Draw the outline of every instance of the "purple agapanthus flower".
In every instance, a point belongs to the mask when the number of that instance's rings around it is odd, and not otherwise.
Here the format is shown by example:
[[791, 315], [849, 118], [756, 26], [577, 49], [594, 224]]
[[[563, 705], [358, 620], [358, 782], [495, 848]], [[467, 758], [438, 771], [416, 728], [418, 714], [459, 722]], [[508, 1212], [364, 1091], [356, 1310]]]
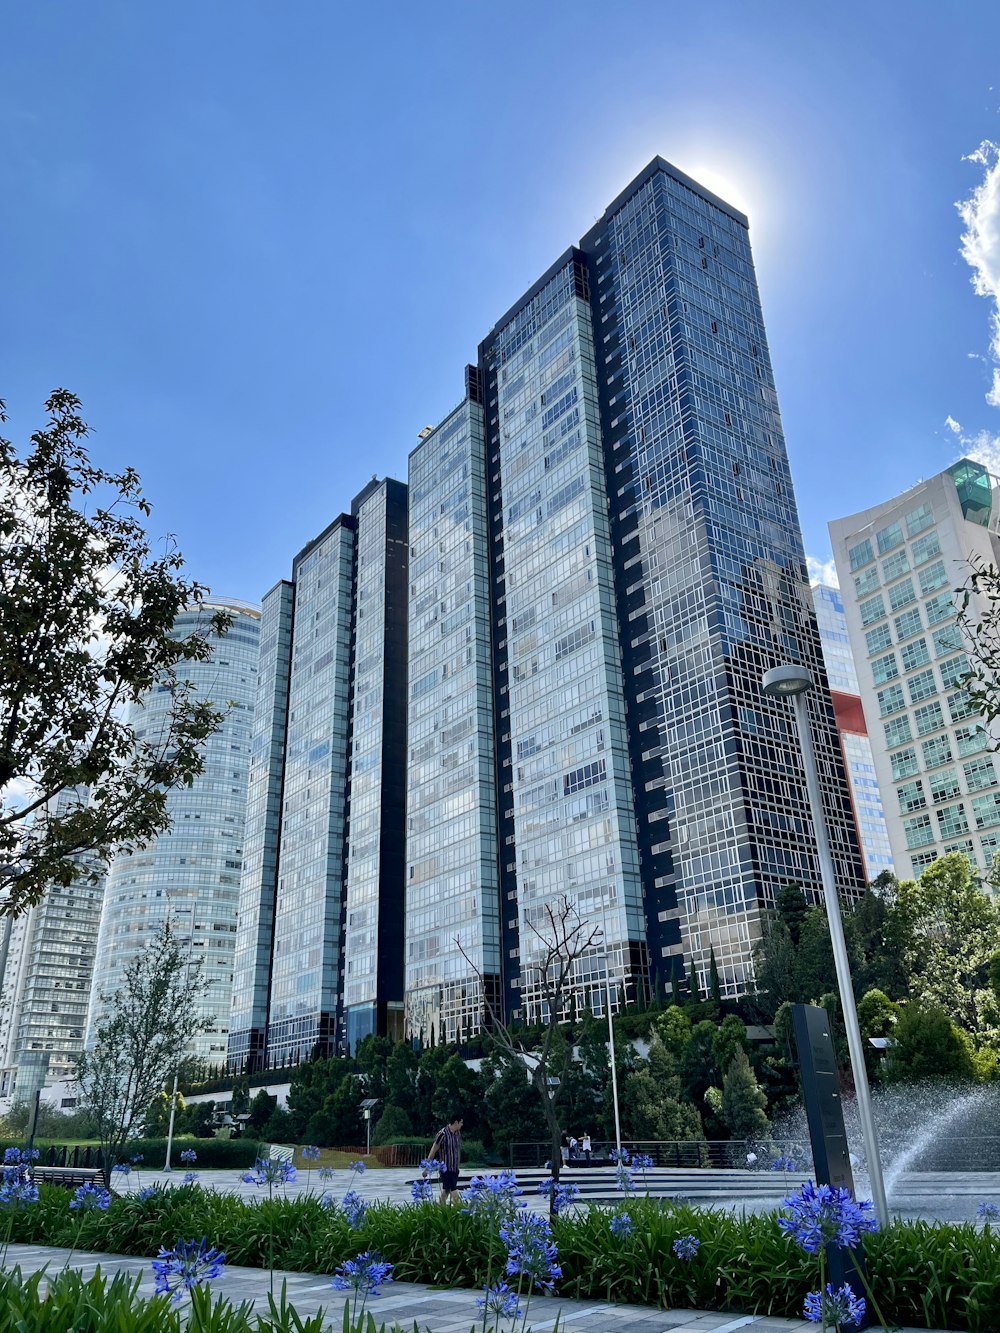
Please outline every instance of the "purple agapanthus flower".
[[700, 1247], [700, 1240], [693, 1235], [689, 1234], [675, 1238], [672, 1244], [672, 1250], [677, 1257], [685, 1261], [690, 1261], [695, 1257]]
[[276, 1185], [283, 1185], [296, 1181], [297, 1172], [291, 1162], [276, 1158], [258, 1158], [255, 1162], [254, 1168], [243, 1173], [242, 1180], [246, 1183], [261, 1187], [266, 1187], [270, 1190]]
[[824, 1184], [817, 1186], [808, 1180], [796, 1194], [783, 1199], [782, 1206], [789, 1210], [789, 1216], [778, 1217], [778, 1224], [806, 1253], [816, 1253], [824, 1244], [833, 1244], [840, 1248], [848, 1248], [857, 1244], [862, 1234], [878, 1231], [878, 1224], [873, 1214], [873, 1203], [867, 1200], [856, 1201], [848, 1189]]
[[981, 1202], [976, 1209], [976, 1216], [988, 1222], [1000, 1220], [1000, 1206], [990, 1202]]
[[315, 1161], [319, 1159], [320, 1155], [320, 1150], [318, 1146], [314, 1145], [306, 1145], [301, 1148], [301, 1156], [304, 1161]]
[[525, 1277], [538, 1288], [552, 1291], [555, 1282], [561, 1275], [561, 1268], [556, 1261], [557, 1252], [548, 1220], [532, 1212], [518, 1212], [500, 1228], [499, 1236], [508, 1248], [506, 1276]]
[[521, 1312], [518, 1302], [518, 1294], [506, 1282], [500, 1281], [491, 1286], [484, 1287], [484, 1295], [477, 1298], [476, 1305], [496, 1321], [500, 1319], [521, 1319]]
[[189, 1171], [184, 1174], [182, 1181], [182, 1185], [191, 1185], [196, 1183], [199, 1178], [199, 1174], [197, 1172]]
[[580, 1192], [578, 1186], [571, 1182], [564, 1183], [551, 1177], [539, 1183], [538, 1192], [546, 1195], [551, 1199], [552, 1209], [554, 1213], [558, 1214], [575, 1202]]
[[205, 1236], [200, 1242], [179, 1240], [171, 1250], [161, 1247], [157, 1258], [151, 1262], [156, 1281], [155, 1288], [157, 1294], [170, 1294], [172, 1302], [179, 1302], [185, 1293], [189, 1293], [202, 1283], [218, 1277], [223, 1271], [225, 1254], [212, 1247], [208, 1247]]
[[194, 1164], [197, 1160], [197, 1154], [196, 1150], [189, 1148], [180, 1152], [180, 1162], [187, 1164]]
[[368, 1205], [355, 1191], [349, 1190], [344, 1196], [341, 1202], [341, 1207], [349, 1223], [353, 1227], [358, 1226], [364, 1217]]
[[353, 1291], [365, 1296], [378, 1294], [381, 1286], [392, 1282], [392, 1264], [382, 1261], [376, 1253], [367, 1251], [340, 1265], [331, 1281], [331, 1286], [337, 1291]]
[[419, 1178], [412, 1181], [411, 1186], [411, 1197], [414, 1202], [419, 1203], [430, 1201], [433, 1197], [433, 1186], [430, 1180]]
[[109, 1208], [111, 1200], [109, 1192], [104, 1188], [91, 1182], [87, 1182], [77, 1188], [72, 1197], [69, 1204], [70, 1209], [83, 1212], [96, 1210], [105, 1211]]
[[804, 1315], [809, 1322], [822, 1322], [827, 1326], [841, 1329], [854, 1325], [859, 1325], [864, 1317], [866, 1309], [865, 1299], [856, 1296], [850, 1285], [846, 1283], [835, 1291], [829, 1282], [824, 1291], [809, 1292], [805, 1298]]
[[633, 1234], [634, 1229], [632, 1221], [628, 1214], [622, 1213], [612, 1217], [609, 1224], [610, 1231], [616, 1238], [621, 1239], [627, 1238]]

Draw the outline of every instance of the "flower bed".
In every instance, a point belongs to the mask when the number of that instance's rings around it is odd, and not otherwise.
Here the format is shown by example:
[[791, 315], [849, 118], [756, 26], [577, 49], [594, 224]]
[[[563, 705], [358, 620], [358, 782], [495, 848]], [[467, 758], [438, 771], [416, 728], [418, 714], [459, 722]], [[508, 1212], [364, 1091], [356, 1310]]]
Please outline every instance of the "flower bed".
[[[11, 1214], [11, 1240], [151, 1257], [181, 1236], [207, 1236], [231, 1264], [268, 1267], [272, 1236], [275, 1268], [325, 1273], [368, 1249], [393, 1264], [397, 1280], [480, 1288], [497, 1275], [487, 1270], [496, 1229], [487, 1216], [426, 1203], [415, 1206], [369, 1205], [352, 1222], [340, 1207], [324, 1207], [318, 1198], [243, 1200], [188, 1185], [113, 1200], [107, 1210], [70, 1211], [65, 1191], [42, 1186], [39, 1202]], [[785, 1234], [774, 1215], [741, 1216], [633, 1197], [611, 1209], [594, 1208], [554, 1217], [552, 1224], [561, 1272], [557, 1293], [571, 1297], [801, 1317], [806, 1294], [817, 1286], [815, 1262]], [[917, 1223], [894, 1223], [886, 1232], [863, 1237], [872, 1283], [887, 1316], [901, 1323], [991, 1333], [1000, 1328], [1000, 1236], [989, 1226]], [[699, 1242], [689, 1258], [675, 1252], [675, 1241], [688, 1236]], [[611, 1222], [627, 1215], [628, 1225]]]

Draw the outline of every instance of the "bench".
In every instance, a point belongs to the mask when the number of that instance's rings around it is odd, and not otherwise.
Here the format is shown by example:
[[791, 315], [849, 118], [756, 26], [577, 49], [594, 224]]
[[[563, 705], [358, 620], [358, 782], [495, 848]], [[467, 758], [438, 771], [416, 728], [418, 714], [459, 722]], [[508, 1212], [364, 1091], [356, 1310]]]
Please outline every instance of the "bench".
[[103, 1185], [103, 1176], [100, 1168], [42, 1166], [34, 1165], [30, 1173], [35, 1183], [46, 1183], [74, 1189], [86, 1183], [94, 1183]]

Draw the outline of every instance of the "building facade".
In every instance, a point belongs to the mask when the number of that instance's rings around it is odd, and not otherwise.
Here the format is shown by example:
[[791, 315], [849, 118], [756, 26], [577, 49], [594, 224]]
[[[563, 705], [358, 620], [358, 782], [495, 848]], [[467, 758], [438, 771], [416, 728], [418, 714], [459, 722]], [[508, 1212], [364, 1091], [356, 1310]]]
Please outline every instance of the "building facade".
[[592, 941], [575, 965], [566, 1010], [633, 1002], [693, 966], [704, 988], [715, 964], [726, 997], [748, 988], [763, 914], [782, 885], [794, 881], [818, 897], [821, 882], [792, 709], [762, 694], [763, 672], [784, 661], [804, 663], [819, 682], [809, 701], [828, 829], [841, 890], [859, 892], [864, 876], [806, 567], [744, 216], [657, 157], [495, 325], [466, 369], [464, 398], [437, 426], [424, 428], [409, 460], [409, 496], [398, 482], [373, 483], [295, 562], [292, 577], [265, 598], [262, 661], [249, 797], [253, 813], [242, 890], [229, 1066], [278, 1065], [404, 1027], [411, 1034], [452, 1040], [479, 1029], [494, 1011], [531, 1021], [549, 1017], [539, 969], [550, 917], [568, 910]]
[[[546, 913], [565, 900], [601, 934], [577, 969], [570, 1004], [602, 1010], [605, 981], [628, 1002], [692, 963], [704, 986], [714, 957], [726, 996], [747, 988], [763, 910], [786, 881], [818, 894], [820, 880], [791, 710], [762, 696], [760, 677], [779, 661], [803, 662], [823, 685], [809, 699], [838, 880], [848, 894], [860, 888], [863, 871], [822, 659], [744, 217], [657, 158], [494, 327], [467, 373], [465, 402], [423, 440], [411, 457], [410, 817], [407, 859], [407, 991], [411, 1028], [453, 1036], [484, 1021], [479, 988], [484, 982], [521, 1018], [544, 1018], [536, 968]], [[465, 700], [481, 699], [491, 678], [494, 708], [450, 714], [449, 673], [460, 666]], [[497, 866], [488, 866], [490, 802], [484, 757], [493, 747]], [[461, 799], [452, 799], [442, 772], [463, 758], [468, 766]], [[453, 840], [444, 848], [421, 813], [425, 798]], [[434, 566], [460, 594], [434, 598]], [[453, 511], [426, 486], [459, 487]], [[488, 674], [484, 630], [487, 614], [493, 622]], [[434, 920], [438, 892], [451, 914]], [[499, 913], [486, 892], [495, 873]]]
[[832, 696], [834, 714], [850, 790], [855, 821], [868, 882], [893, 868], [892, 851], [885, 820], [872, 751], [859, 692], [858, 678], [851, 649], [842, 597], [839, 588], [817, 584], [812, 590], [822, 649]]
[[294, 558], [291, 582], [280, 582], [263, 600], [261, 663], [248, 792], [251, 817], [242, 879], [228, 1062], [233, 1070], [280, 1066], [351, 1045], [372, 1031], [401, 1035], [403, 1018], [403, 867], [406, 746], [407, 528], [406, 486], [388, 479], [371, 482], [330, 526]]
[[[83, 1046], [105, 879], [93, 857], [82, 853], [77, 859], [86, 874], [70, 886], [50, 884], [41, 900], [18, 918], [0, 917], [0, 1109], [14, 1101], [29, 1102], [46, 1083], [71, 1078]], [[61, 792], [38, 812], [35, 819], [62, 818], [72, 809], [86, 805], [90, 793], [84, 787]]]
[[[968, 581], [972, 562], [997, 563], [1000, 515], [994, 481], [983, 466], [967, 459], [889, 501], [829, 525], [867, 723], [896, 873], [914, 877], [944, 852], [961, 851], [980, 872], [988, 869], [1000, 844], [1000, 789], [996, 760], [989, 746], [996, 735], [973, 710], [960, 683], [969, 666], [958, 616], [957, 590]], [[973, 597], [968, 612], [974, 620], [978, 605]]]
[[[107, 874], [87, 1026], [87, 1039], [91, 1042], [108, 998], [120, 988], [124, 970], [168, 921], [182, 950], [207, 984], [199, 1003], [199, 1016], [210, 1020], [211, 1028], [193, 1037], [189, 1054], [211, 1066], [225, 1062], [229, 1024], [250, 752], [260, 647], [260, 612], [256, 607], [226, 599], [213, 599], [178, 615], [172, 633], [181, 638], [203, 628], [216, 609], [231, 612], [232, 624], [205, 661], [185, 662], [184, 673], [198, 696], [226, 709], [223, 722], [204, 747], [204, 770], [190, 786], [175, 787], [167, 794], [172, 826], [144, 849], [116, 855]], [[164, 733], [172, 703], [167, 687], [153, 687], [130, 718], [139, 738], [148, 740]]]

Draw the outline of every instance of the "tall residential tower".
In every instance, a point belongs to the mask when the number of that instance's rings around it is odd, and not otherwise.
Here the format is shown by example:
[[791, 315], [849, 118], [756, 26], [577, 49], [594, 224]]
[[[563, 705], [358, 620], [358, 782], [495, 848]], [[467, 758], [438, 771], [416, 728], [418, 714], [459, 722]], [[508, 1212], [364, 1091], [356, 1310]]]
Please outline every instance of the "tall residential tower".
[[[199, 1003], [199, 1013], [210, 1020], [210, 1028], [192, 1039], [190, 1054], [212, 1066], [225, 1061], [228, 1030], [246, 807], [247, 777], [260, 645], [260, 612], [251, 605], [226, 599], [211, 599], [178, 615], [171, 632], [179, 638], [204, 628], [211, 615], [220, 608], [232, 614], [231, 626], [206, 660], [185, 663], [184, 673], [199, 696], [226, 710], [224, 720], [205, 745], [203, 773], [189, 786], [174, 787], [168, 795], [172, 826], [144, 849], [115, 856], [107, 876], [88, 1021], [88, 1041], [105, 1007], [103, 998], [118, 990], [124, 970], [166, 921], [170, 923], [181, 948], [207, 984]], [[130, 718], [139, 737], [150, 738], [163, 733], [171, 706], [168, 688], [154, 686]]]
[[250, 817], [241, 891], [228, 1060], [231, 1069], [254, 1069], [293, 1063], [375, 1032], [403, 1034], [403, 912], [408, 538], [406, 486], [394, 480], [373, 480], [343, 513], [294, 558], [291, 582], [281, 581], [264, 597], [260, 671], [248, 793]]
[[[969, 668], [957, 615], [956, 590], [967, 582], [974, 563], [995, 565], [1000, 557], [1000, 505], [993, 480], [981, 464], [965, 459], [889, 501], [829, 524], [849, 635], [859, 669], [860, 687], [897, 875], [917, 875], [943, 852], [960, 851], [981, 871], [988, 870], [1000, 845], [1000, 783], [992, 746], [1000, 734], [974, 711], [960, 682]], [[974, 620], [981, 604], [972, 596], [968, 613]]]

